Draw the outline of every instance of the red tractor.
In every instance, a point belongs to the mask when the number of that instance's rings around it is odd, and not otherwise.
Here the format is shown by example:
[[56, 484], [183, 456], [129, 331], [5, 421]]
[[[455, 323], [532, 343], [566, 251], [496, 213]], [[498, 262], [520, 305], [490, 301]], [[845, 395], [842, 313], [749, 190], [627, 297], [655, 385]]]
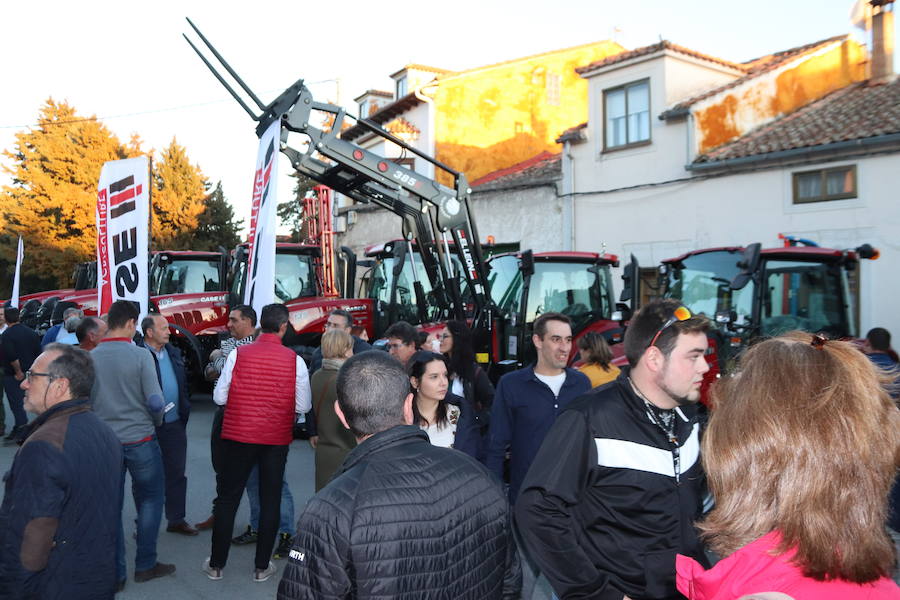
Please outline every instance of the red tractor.
[[851, 292], [850, 275], [858, 266], [859, 259], [876, 259], [879, 253], [867, 243], [853, 250], [822, 248], [809, 241], [784, 236], [785, 247], [762, 249], [758, 243], [743, 247], [723, 247], [698, 250], [664, 261], [660, 268], [660, 288], [664, 297], [678, 299], [695, 314], [702, 314], [714, 321], [715, 327], [709, 336], [710, 348], [706, 357], [711, 367], [706, 376], [704, 390], [721, 373], [729, 370], [737, 356], [754, 338], [774, 336], [795, 329], [823, 333], [832, 338], [854, 338], [858, 336], [854, 298]]
[[[573, 320], [573, 334], [576, 340], [590, 331], [602, 333], [612, 348], [615, 357], [620, 357], [623, 352], [620, 342], [623, 334], [623, 306], [615, 305], [610, 268], [619, 265], [616, 255], [585, 252], [553, 252], [537, 253], [524, 252], [494, 255], [488, 262], [490, 270], [489, 281], [492, 297], [498, 312], [491, 342], [493, 362], [498, 366], [497, 375], [520, 367], [537, 359], [531, 339], [532, 325], [536, 317], [545, 312], [561, 312]], [[573, 344], [569, 361], [571, 365], [579, 360], [577, 345]]]

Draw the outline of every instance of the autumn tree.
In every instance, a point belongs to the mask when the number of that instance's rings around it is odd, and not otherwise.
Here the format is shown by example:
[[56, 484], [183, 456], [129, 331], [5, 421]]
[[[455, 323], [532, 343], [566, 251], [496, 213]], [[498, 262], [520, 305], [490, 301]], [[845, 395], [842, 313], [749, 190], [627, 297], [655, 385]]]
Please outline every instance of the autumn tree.
[[192, 240], [199, 224], [199, 217], [205, 210], [206, 192], [208, 185], [199, 167], [190, 163], [185, 149], [173, 138], [172, 142], [161, 154], [161, 159], [153, 162], [153, 173], [154, 187], [151, 199], [152, 213], [151, 242], [152, 248], [172, 250], [192, 249]]
[[36, 125], [23, 132], [17, 133], [14, 149], [2, 152], [15, 163], [12, 168], [2, 168], [13, 177], [13, 183], [0, 189], [0, 262], [14, 266], [18, 234], [23, 235], [26, 251], [22, 293], [44, 288], [50, 281], [60, 287], [67, 285], [75, 264], [93, 258], [95, 251], [95, 210], [100, 170], [105, 162], [138, 156], [141, 152], [139, 139], [135, 136], [128, 145], [123, 145], [95, 116], [82, 117], [67, 102], [57, 102], [50, 98], [41, 108]]
[[233, 209], [227, 201], [222, 190], [221, 182], [218, 182], [212, 192], [205, 197], [204, 204], [204, 211], [198, 216], [198, 227], [193, 239], [193, 250], [216, 250], [221, 246], [228, 250], [235, 247], [240, 241], [239, 233], [242, 228], [242, 224], [235, 221]]

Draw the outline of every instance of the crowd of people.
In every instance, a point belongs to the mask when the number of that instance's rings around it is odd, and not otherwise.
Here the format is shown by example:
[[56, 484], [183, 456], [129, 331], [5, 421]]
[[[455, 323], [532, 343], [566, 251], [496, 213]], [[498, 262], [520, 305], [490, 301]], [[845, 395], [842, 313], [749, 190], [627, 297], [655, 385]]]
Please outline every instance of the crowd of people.
[[[190, 401], [184, 362], [169, 340], [169, 325], [160, 314], [140, 318], [133, 303], [115, 302], [103, 319], [70, 312], [41, 339], [7, 307], [1, 342], [6, 398], [15, 421], [7, 440], [21, 444], [6, 479], [0, 515], [0, 597], [110, 598], [127, 583], [122, 507], [128, 471], [136, 508], [134, 583], [171, 575], [177, 567], [157, 559], [157, 541], [164, 513], [168, 532], [191, 536], [212, 529], [209, 557], [197, 563], [209, 580], [227, 579], [229, 549], [233, 544], [256, 543], [252, 580], [268, 581], [284, 558], [277, 598], [531, 598], [537, 576], [544, 575], [558, 598], [689, 600], [899, 598], [894, 540], [900, 527], [898, 488], [893, 485], [900, 461], [897, 361], [886, 329], [871, 329], [863, 346], [797, 331], [757, 343], [744, 353], [734, 373], [712, 384], [708, 410], [699, 403], [706, 373], [709, 322], [673, 300], [647, 303], [630, 321], [623, 343], [627, 366], [616, 367], [604, 336], [592, 332], [578, 338], [581, 368], [570, 368], [574, 325], [564, 313], [544, 313], [533, 322], [534, 363], [503, 375], [495, 387], [476, 357], [468, 324], [455, 320], [428, 336], [403, 321], [386, 330], [386, 352], [372, 348], [348, 311], [332, 310], [310, 364], [281, 342], [290, 323], [284, 305], [238, 306], [229, 312], [229, 336], [210, 356], [205, 371], [217, 408], [209, 441], [217, 491], [209, 519], [191, 526], [185, 519], [187, 435]], [[284, 471], [297, 427], [304, 427], [315, 454], [315, 492], [295, 522], [294, 502]], [[235, 515], [245, 493], [251, 508], [251, 522], [235, 537]]]

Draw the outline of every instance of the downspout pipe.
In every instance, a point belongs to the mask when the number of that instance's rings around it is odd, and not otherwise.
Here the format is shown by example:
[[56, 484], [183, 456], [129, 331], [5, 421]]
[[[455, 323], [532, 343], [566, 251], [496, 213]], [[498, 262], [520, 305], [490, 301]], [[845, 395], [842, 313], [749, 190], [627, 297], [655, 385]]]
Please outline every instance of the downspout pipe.
[[573, 194], [574, 190], [574, 158], [571, 152], [571, 142], [567, 140], [563, 143], [562, 160], [562, 185], [563, 213], [562, 236], [565, 246], [564, 251], [573, 251], [575, 247], [575, 199]]

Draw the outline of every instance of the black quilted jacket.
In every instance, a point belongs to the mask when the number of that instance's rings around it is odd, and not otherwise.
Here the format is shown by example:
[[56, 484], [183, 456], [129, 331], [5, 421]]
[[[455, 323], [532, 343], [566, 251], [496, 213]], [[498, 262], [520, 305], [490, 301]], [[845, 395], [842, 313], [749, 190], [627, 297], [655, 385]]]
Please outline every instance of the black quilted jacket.
[[521, 572], [509, 524], [510, 512], [503, 490], [481, 464], [459, 451], [431, 446], [425, 433], [415, 426], [398, 426], [368, 438], [349, 454], [337, 476], [310, 501], [298, 523], [298, 531], [278, 591], [278, 599], [383, 599], [392, 598], [441, 600], [462, 599], [479, 600], [517, 598], [521, 584]]

